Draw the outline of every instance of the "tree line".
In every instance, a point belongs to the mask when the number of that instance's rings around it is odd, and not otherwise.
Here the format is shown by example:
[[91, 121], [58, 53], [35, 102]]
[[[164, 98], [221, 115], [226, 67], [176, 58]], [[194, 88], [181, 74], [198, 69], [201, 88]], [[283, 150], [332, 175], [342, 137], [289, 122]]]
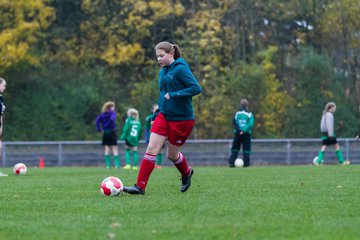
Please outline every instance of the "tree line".
[[136, 0], [18, 0], [14, 1], [0, 0], [0, 75], [7, 80], [7, 89], [4, 95], [7, 108], [4, 117], [4, 136], [7, 141], [48, 140], [94, 140], [100, 138], [95, 129], [95, 119], [105, 101], [111, 100], [116, 102], [119, 129], [123, 124], [123, 116], [129, 106], [138, 109], [143, 122], [158, 97], [157, 74], [160, 68], [155, 60], [154, 45], [160, 41], [169, 41], [178, 45], [203, 89], [203, 93], [193, 99], [196, 114], [196, 124], [191, 138], [232, 138], [232, 118], [242, 98], [247, 98], [255, 117], [254, 138], [276, 138], [319, 137], [319, 123], [323, 108], [328, 101], [337, 102], [336, 129], [337, 137], [353, 137], [359, 125], [360, 79], [359, 65], [360, 37], [360, 5], [354, 0], [247, 0], [243, 1], [231, 0]]

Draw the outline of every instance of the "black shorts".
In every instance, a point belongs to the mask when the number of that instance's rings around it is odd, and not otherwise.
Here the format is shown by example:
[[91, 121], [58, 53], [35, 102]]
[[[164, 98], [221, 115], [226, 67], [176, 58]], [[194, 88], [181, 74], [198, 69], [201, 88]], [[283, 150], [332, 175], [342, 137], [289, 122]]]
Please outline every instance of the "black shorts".
[[105, 131], [103, 132], [102, 145], [105, 146], [116, 146], [117, 144], [117, 138], [116, 131]]
[[337, 140], [336, 137], [332, 137], [334, 138], [329, 139], [331, 138], [326, 138], [322, 140], [322, 145], [326, 145], [327, 146], [337, 144]]
[[329, 137], [327, 132], [322, 132], [322, 145], [326, 145], [327, 146], [337, 144], [337, 140], [336, 137], [332, 137], [332, 138]]

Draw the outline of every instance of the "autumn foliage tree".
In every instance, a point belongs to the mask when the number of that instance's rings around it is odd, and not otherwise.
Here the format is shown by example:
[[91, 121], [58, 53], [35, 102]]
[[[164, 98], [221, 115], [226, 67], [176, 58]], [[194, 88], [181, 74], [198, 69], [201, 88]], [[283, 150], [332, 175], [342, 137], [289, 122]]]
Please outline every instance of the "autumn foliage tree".
[[358, 52], [360, 43], [358, 34], [360, 9], [356, 1], [346, 0], [310, 0], [230, 1], [210, 0], [191, 1], [169, 0], [50, 0], [14, 1], [0, 0], [0, 75], [8, 80], [6, 95], [7, 109], [5, 131], [7, 140], [83, 140], [99, 139], [93, 123], [104, 101], [114, 100], [120, 117], [117, 125], [122, 126], [122, 116], [128, 107], [134, 107], [140, 110], [140, 116], [143, 120], [158, 97], [157, 74], [160, 68], [155, 59], [153, 46], [160, 41], [169, 41], [178, 44], [203, 89], [203, 93], [193, 99], [196, 115], [196, 123], [192, 138], [230, 138], [232, 134], [231, 116], [238, 109], [240, 98], [247, 98], [255, 118], [254, 136], [258, 138], [297, 137], [318, 137], [318, 112], [328, 100], [337, 101], [343, 124], [341, 136], [352, 136], [359, 123], [358, 112], [360, 89]]

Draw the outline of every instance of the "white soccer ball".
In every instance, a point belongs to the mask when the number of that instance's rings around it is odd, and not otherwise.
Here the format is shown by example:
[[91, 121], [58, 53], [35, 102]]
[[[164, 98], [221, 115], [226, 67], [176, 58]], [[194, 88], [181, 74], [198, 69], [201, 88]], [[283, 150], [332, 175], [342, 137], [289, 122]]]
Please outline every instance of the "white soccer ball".
[[27, 168], [25, 164], [21, 163], [17, 163], [13, 168], [13, 170], [14, 174], [18, 175], [22, 175], [26, 174], [27, 170]]
[[235, 167], [243, 167], [244, 166], [244, 162], [243, 159], [239, 158], [238, 157], [235, 161], [235, 164], [234, 162]]
[[123, 189], [123, 185], [120, 179], [116, 177], [111, 176], [106, 178], [102, 181], [102, 182], [100, 186], [101, 193], [106, 196], [117, 196], [121, 193]]

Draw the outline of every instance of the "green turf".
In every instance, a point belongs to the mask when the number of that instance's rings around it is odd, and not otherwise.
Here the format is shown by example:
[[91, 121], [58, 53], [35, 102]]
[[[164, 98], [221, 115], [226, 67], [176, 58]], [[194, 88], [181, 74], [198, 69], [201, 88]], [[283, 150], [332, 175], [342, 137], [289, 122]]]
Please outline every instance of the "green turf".
[[[99, 185], [104, 178], [111, 175], [117, 176], [127, 185], [135, 184], [136, 172], [131, 170], [108, 170], [101, 168], [47, 168], [43, 169], [29, 168], [26, 176], [15, 176], [11, 174], [7, 177], [0, 177], [0, 239], [154, 239], [358, 239], [360, 235], [360, 192], [359, 188], [360, 166], [331, 166], [253, 167], [246, 169], [233, 169], [222, 167], [196, 167], [191, 188], [185, 193], [179, 192], [179, 174], [173, 166], [154, 170], [144, 196], [123, 195], [118, 197], [105, 197], [100, 194]], [[1, 169], [9, 173], [11, 169]]]

